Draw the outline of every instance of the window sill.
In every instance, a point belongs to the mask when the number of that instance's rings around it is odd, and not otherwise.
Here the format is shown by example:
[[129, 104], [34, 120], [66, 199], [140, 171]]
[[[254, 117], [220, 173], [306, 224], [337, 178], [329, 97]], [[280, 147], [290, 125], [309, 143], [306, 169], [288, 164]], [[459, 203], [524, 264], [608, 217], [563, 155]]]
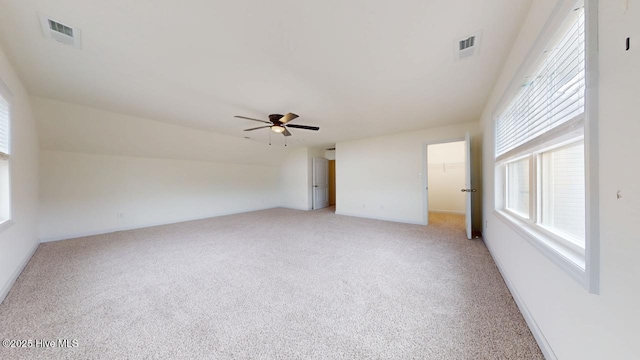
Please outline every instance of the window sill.
[[10, 219], [6, 219], [4, 220], [0, 220], [0, 233], [4, 232], [7, 229], [13, 225], [14, 223], [15, 222]]
[[497, 210], [494, 212], [496, 216], [513, 229], [550, 260], [572, 277], [586, 289], [589, 290], [589, 279], [585, 265], [585, 257], [570, 250], [548, 235], [505, 211]]

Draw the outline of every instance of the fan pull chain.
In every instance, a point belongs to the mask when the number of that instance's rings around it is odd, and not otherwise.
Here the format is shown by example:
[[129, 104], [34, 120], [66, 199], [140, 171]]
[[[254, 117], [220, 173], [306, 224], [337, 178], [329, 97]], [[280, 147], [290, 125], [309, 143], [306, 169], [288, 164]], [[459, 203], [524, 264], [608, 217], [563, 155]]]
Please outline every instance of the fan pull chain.
[[271, 147], [271, 132], [269, 132], [269, 144]]
[[287, 139], [285, 136], [285, 148], [287, 145]]

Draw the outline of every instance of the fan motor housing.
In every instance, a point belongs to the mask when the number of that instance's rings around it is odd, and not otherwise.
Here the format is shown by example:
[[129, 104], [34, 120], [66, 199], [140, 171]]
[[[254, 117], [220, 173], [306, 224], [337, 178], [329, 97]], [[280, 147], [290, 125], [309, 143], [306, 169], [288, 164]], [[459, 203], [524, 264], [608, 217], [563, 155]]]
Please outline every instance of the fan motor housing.
[[284, 116], [280, 114], [272, 114], [268, 116], [270, 120], [274, 125], [279, 125], [281, 124], [280, 119]]

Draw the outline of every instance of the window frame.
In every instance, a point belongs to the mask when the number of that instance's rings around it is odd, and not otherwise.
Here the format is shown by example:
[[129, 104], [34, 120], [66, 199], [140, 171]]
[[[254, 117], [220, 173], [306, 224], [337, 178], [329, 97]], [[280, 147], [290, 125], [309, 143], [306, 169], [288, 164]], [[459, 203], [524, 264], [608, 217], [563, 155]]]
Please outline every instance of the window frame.
[[[599, 294], [599, 239], [598, 144], [598, 58], [597, 42], [598, 22], [597, 14], [598, 0], [584, 0], [585, 42], [585, 110], [573, 124], [561, 125], [563, 129], [558, 130], [561, 134], [555, 137], [556, 145], [552, 144], [555, 135], [545, 139], [539, 145], [520, 152], [512, 153], [495, 159], [494, 196], [492, 197], [494, 214], [518, 233], [534, 247], [591, 293]], [[533, 226], [525, 219], [506, 208], [506, 163], [510, 160], [526, 157], [528, 152], [533, 155], [561, 147], [564, 140], [576, 139], [577, 130], [582, 130], [581, 138], [584, 143], [585, 173], [585, 247], [583, 256], [578, 256], [571, 246], [558, 239], [558, 235], [543, 226]], [[549, 43], [556, 35], [579, 2], [575, 0], [565, 0], [559, 2], [519, 68], [513, 77], [493, 112], [492, 133], [494, 137], [497, 129], [497, 119], [514, 98], [524, 78], [540, 63], [540, 57]], [[530, 179], [536, 180], [530, 186], [530, 219], [539, 214], [539, 209], [536, 208], [540, 194], [537, 188], [539, 174], [538, 161], [530, 161]], [[495, 152], [496, 140], [491, 143]]]
[[4, 219], [0, 218], [0, 233], [3, 232], [14, 224], [13, 218], [14, 210], [13, 212], [14, 203], [12, 197], [12, 165], [13, 161], [12, 150], [12, 122], [13, 118], [12, 114], [13, 104], [13, 94], [4, 81], [0, 77], [0, 96], [7, 102], [9, 115], [8, 118], [8, 153], [6, 158], [0, 156], [0, 161], [6, 161], [7, 165], [7, 176], [8, 210], [8, 216]]
[[[584, 135], [579, 135], [568, 140], [562, 139], [558, 141], [550, 143], [540, 149], [528, 152], [519, 156], [498, 162], [498, 166], [503, 163], [504, 167], [503, 175], [504, 179], [504, 206], [498, 210], [506, 213], [511, 217], [517, 218], [523, 225], [535, 228], [535, 231], [540, 233], [552, 240], [560, 243], [563, 247], [568, 249], [583, 257], [585, 256], [586, 240], [584, 247], [576, 243], [568, 236], [564, 236], [558, 231], [547, 225], [542, 222], [541, 215], [542, 210], [538, 204], [541, 204], [542, 192], [540, 189], [542, 158], [543, 154], [569, 147], [577, 143], [584, 143]], [[520, 161], [524, 159], [529, 159], [529, 216], [528, 218], [516, 211], [507, 207], [508, 201], [508, 171], [507, 167], [511, 163]]]

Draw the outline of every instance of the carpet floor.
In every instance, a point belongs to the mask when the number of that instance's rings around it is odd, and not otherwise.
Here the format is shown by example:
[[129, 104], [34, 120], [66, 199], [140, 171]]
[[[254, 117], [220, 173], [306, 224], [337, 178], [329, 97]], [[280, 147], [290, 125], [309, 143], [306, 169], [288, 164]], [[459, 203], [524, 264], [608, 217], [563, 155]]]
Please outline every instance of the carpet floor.
[[[331, 209], [304, 211], [274, 209], [41, 244], [0, 308], [0, 339], [32, 340], [32, 348], [0, 348], [0, 359], [144, 359], [543, 359], [540, 351], [482, 241], [465, 239], [462, 216], [431, 213], [429, 227], [335, 215]], [[67, 339], [66, 348], [58, 339]]]

